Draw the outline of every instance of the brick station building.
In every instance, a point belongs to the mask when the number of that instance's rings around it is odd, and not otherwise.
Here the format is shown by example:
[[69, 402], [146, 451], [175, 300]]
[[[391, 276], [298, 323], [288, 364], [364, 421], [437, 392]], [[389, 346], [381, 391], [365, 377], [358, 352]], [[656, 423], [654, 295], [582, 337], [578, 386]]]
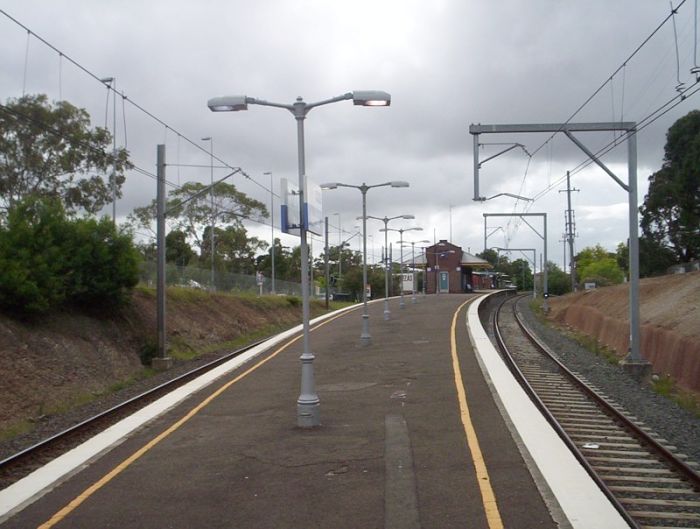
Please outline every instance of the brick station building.
[[461, 247], [455, 245], [445, 240], [441, 240], [437, 243], [426, 248], [420, 257], [416, 257], [416, 268], [422, 268], [427, 279], [426, 294], [435, 294], [437, 285], [439, 293], [462, 293], [477, 289], [491, 288], [491, 282], [483, 280], [485, 276], [473, 274], [474, 272], [488, 270], [492, 268], [489, 262], [463, 251]]

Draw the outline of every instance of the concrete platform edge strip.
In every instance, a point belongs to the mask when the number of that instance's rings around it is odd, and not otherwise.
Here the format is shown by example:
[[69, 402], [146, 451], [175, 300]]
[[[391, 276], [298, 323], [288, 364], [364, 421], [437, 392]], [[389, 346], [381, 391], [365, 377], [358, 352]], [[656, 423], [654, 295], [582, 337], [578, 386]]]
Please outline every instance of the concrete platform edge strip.
[[[88, 464], [97, 457], [121, 443], [132, 432], [166, 412], [194, 393], [200, 390], [222, 376], [248, 362], [260, 354], [302, 330], [302, 324], [279, 334], [182, 386], [141, 409], [33, 472], [15, 483], [0, 491], [0, 524], [52, 489]], [[321, 316], [310, 321], [311, 326], [340, 313], [350, 311], [362, 306], [360, 303]]]
[[471, 341], [480, 361], [498, 394], [509, 421], [513, 424], [537, 468], [547, 483], [572, 527], [584, 529], [595, 527], [610, 529], [629, 529], [629, 527], [588, 475], [535, 406], [514, 378], [496, 350], [481, 324], [478, 314], [479, 305], [489, 294], [477, 299], [468, 309], [466, 323]]

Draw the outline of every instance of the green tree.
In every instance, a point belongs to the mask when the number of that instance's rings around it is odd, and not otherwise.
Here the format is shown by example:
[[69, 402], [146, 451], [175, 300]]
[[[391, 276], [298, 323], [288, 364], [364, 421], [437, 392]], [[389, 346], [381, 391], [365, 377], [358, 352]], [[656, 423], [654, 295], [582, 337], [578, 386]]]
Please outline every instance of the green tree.
[[8, 212], [6, 225], [0, 228], [0, 306], [21, 313], [33, 313], [45, 311], [52, 306], [62, 303], [66, 297], [66, 285], [62, 276], [67, 267], [63, 250], [67, 240], [67, 224], [63, 208], [59, 200], [50, 200], [42, 201], [31, 197], [14, 203]]
[[492, 249], [487, 249], [482, 252], [477, 254], [476, 256], [489, 262], [492, 266], [496, 267], [499, 261], [499, 255], [497, 251]]
[[667, 269], [678, 261], [675, 252], [666, 245], [654, 238], [643, 235], [639, 240], [640, 266], [640, 277], [647, 277], [656, 276], [665, 274]]
[[576, 255], [576, 268], [579, 282], [595, 282], [600, 285], [604, 285], [621, 283], [624, 279], [624, 274], [618, 263], [618, 259], [624, 256], [618, 250], [617, 254], [609, 252], [599, 245], [592, 247], [586, 247]]
[[582, 282], [595, 282], [600, 286], [605, 285], [622, 283], [624, 279], [624, 275], [614, 258], [607, 258], [602, 260], [593, 262], [584, 267], [581, 271]]
[[[215, 262], [217, 266], [231, 272], [250, 275], [256, 273], [256, 254], [268, 244], [255, 237], [248, 237], [246, 229], [242, 226], [228, 226], [224, 229], [215, 228]], [[203, 238], [204, 244], [200, 260], [202, 264], [210, 263], [211, 256], [209, 240], [211, 229], [206, 227]]]
[[641, 224], [644, 235], [662, 246], [667, 245], [675, 254], [678, 261], [686, 262], [700, 257], [700, 110], [693, 110], [673, 124], [668, 131], [662, 168], [649, 177], [649, 190], [640, 209], [642, 215]]
[[571, 287], [570, 276], [563, 271], [553, 262], [547, 262], [548, 286], [548, 292], [553, 295], [562, 295], [571, 291]]
[[30, 195], [60, 198], [67, 211], [72, 213], [82, 209], [91, 214], [95, 214], [112, 200], [111, 173], [115, 170], [116, 194], [121, 197], [121, 186], [125, 180], [124, 171], [132, 167], [125, 149], [119, 149], [112, 153], [110, 132], [103, 128], [90, 129], [89, 113], [62, 100], [51, 105], [45, 95], [27, 95], [17, 99], [9, 99], [6, 105], [0, 107], [0, 206], [5, 212], [21, 199]]
[[[639, 271], [640, 277], [651, 277], [665, 274], [667, 269], [677, 262], [676, 254], [667, 246], [662, 242], [653, 237], [642, 235], [639, 239]], [[626, 276], [629, 266], [629, 257], [628, 246], [624, 243], [619, 243], [617, 248], [616, 257], [617, 263]]]
[[172, 230], [167, 235], [165, 239], [166, 247], [166, 262], [172, 262], [179, 266], [187, 266], [196, 256], [196, 254], [189, 244], [185, 233], [178, 230]]
[[[300, 279], [299, 275], [293, 276], [290, 270], [292, 269], [292, 254], [287, 247], [283, 247], [279, 238], [275, 238], [274, 242], [275, 262], [275, 276], [276, 280], [288, 281], [298, 283]], [[271, 277], [272, 267], [271, 255], [268, 247], [266, 253], [256, 256], [255, 265], [256, 270], [261, 271], [267, 278]], [[261, 246], [265, 243], [260, 242]]]
[[83, 306], [115, 306], [125, 302], [132, 288], [138, 283], [139, 273], [139, 255], [128, 233], [119, 233], [111, 219], [104, 217], [100, 221], [93, 218], [68, 221], [69, 241], [63, 250], [67, 264], [65, 276], [69, 302]]
[[[362, 266], [353, 266], [343, 273], [340, 289], [343, 293], [349, 293], [352, 299], [359, 301], [362, 300], [363, 271]], [[383, 267], [370, 267], [368, 264], [367, 275], [368, 282], [371, 288], [371, 295], [373, 299], [383, 298], [385, 291], [385, 279]]]
[[516, 285], [519, 290], [531, 290], [533, 283], [533, 275], [529, 263], [526, 259], [517, 259], [511, 263], [509, 268], [508, 273], [512, 280]]
[[[217, 184], [213, 189], [214, 201], [213, 208], [209, 191], [204, 191], [207, 185], [196, 182], [189, 182], [169, 194], [166, 207], [174, 228], [185, 233], [189, 239], [194, 241], [200, 252], [200, 256], [209, 251], [207, 241], [204, 240], [205, 231], [213, 225], [216, 231], [220, 225], [230, 226], [237, 229], [242, 228], [244, 218], [265, 218], [269, 215], [266, 206], [261, 202], [251, 198], [231, 184], [225, 183]], [[136, 208], [130, 217], [131, 224], [152, 230], [152, 225], [156, 217], [156, 201], [154, 200], [147, 206]]]
[[92, 307], [119, 304], [125, 300], [130, 290], [138, 282], [138, 254], [128, 234], [118, 233], [111, 220], [104, 218], [100, 221], [93, 219], [70, 219], [59, 200], [28, 197], [15, 203], [9, 210], [6, 224], [0, 227], [0, 306], [18, 313], [38, 313], [69, 303]]

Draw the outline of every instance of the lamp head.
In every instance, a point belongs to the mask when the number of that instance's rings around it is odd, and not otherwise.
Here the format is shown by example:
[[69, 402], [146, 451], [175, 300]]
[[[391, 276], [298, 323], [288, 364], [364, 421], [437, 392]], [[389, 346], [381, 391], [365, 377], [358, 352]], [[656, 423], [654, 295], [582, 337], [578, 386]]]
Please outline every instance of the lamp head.
[[247, 96], [223, 96], [209, 99], [207, 103], [210, 110], [214, 112], [247, 110]]
[[387, 92], [372, 90], [361, 90], [352, 92], [353, 100], [353, 105], [368, 106], [390, 106], [391, 100], [391, 96]]
[[401, 218], [409, 220], [411, 219], [415, 219], [415, 216], [411, 214], [407, 215], [401, 215], [400, 219]]
[[400, 188], [405, 188], [409, 187], [409, 183], [405, 181], [394, 181], [390, 182], [391, 187]]
[[329, 183], [324, 183], [320, 185], [320, 188], [326, 190], [330, 190], [337, 189], [339, 183], [333, 182]]

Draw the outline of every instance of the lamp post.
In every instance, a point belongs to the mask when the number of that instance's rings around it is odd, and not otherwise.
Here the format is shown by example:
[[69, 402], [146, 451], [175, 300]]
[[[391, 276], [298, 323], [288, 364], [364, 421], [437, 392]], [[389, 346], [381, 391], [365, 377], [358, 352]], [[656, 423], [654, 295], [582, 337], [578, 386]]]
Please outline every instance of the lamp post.
[[354, 105], [369, 106], [390, 106], [391, 97], [388, 93], [380, 91], [355, 91], [322, 101], [307, 104], [300, 96], [291, 104], [276, 103], [245, 96], [224, 96], [210, 99], [207, 104], [211, 111], [235, 111], [246, 110], [249, 104], [275, 107], [285, 109], [291, 112], [297, 123], [298, 171], [300, 199], [300, 232], [303, 344], [303, 352], [300, 358], [302, 366], [300, 395], [297, 401], [297, 424], [301, 427], [312, 427], [320, 425], [320, 403], [315, 387], [313, 364], [314, 357], [309, 348], [309, 286], [307, 232], [305, 208], [306, 176], [305, 170], [304, 121], [309, 111], [316, 107], [345, 100], [353, 100]]
[[379, 231], [384, 231], [385, 235], [385, 289], [384, 312], [384, 320], [390, 320], [390, 311], [388, 307], [389, 285], [389, 264], [388, 241], [388, 223], [392, 220], [399, 219], [407, 219], [405, 220], [415, 219], [414, 215], [406, 214], [408, 215], [400, 215], [390, 218], [385, 216], [383, 218], [371, 216], [365, 216], [368, 218], [378, 220], [384, 222], [384, 229]]
[[[415, 244], [429, 243], [431, 241], [425, 240], [421, 240], [419, 241], [412, 241], [410, 242], [412, 250], [412, 268], [413, 272], [412, 291], [412, 304], [416, 304], [416, 280], [415, 269], [416, 271], [415, 264]], [[424, 282], [425, 284], [425, 279]]]
[[270, 209], [271, 213], [271, 294], [275, 295], [275, 260], [274, 227], [274, 201], [273, 178], [271, 172], [265, 172], [262, 174], [270, 176], [270, 185], [271, 205]]
[[214, 209], [213, 184], [213, 137], [205, 137], [200, 140], [210, 142], [210, 185], [211, 183], [210, 192], [211, 222], [210, 240], [211, 238], [211, 265], [210, 286], [210, 290], [214, 291], [215, 278], [214, 255], [214, 236], [215, 238], [214, 229], [215, 218]]
[[[419, 227], [413, 227], [409, 228], [405, 228], [395, 229], [387, 228], [379, 231], [394, 231], [399, 232], [400, 236], [399, 247], [400, 245], [400, 275], [402, 274], [403, 264], [403, 233], [406, 231], [422, 231], [423, 228]], [[403, 290], [403, 286], [401, 283], [400, 288], [400, 308], [403, 309], [405, 308], [404, 295]]]
[[330, 190], [342, 187], [354, 188], [360, 190], [362, 197], [362, 219], [363, 223], [362, 227], [363, 235], [363, 283], [362, 287], [363, 293], [363, 313], [362, 317], [363, 321], [361, 337], [362, 343], [366, 345], [370, 343], [371, 337], [369, 333], [369, 317], [367, 309], [367, 252], [366, 243], [367, 239], [366, 228], [366, 219], [371, 217], [366, 216], [366, 195], [368, 190], [372, 188], [387, 186], [398, 188], [402, 188], [409, 187], [409, 183], [404, 181], [392, 181], [380, 184], [370, 185], [363, 184], [359, 186], [334, 182], [334, 183], [321, 184], [321, 188]]
[[341, 218], [340, 213], [337, 212], [332, 214], [338, 217], [338, 241], [339, 239], [338, 248], [339, 253], [338, 258], [338, 275], [337, 282], [340, 282], [341, 277], [342, 273], [342, 243], [341, 239], [342, 237]]

